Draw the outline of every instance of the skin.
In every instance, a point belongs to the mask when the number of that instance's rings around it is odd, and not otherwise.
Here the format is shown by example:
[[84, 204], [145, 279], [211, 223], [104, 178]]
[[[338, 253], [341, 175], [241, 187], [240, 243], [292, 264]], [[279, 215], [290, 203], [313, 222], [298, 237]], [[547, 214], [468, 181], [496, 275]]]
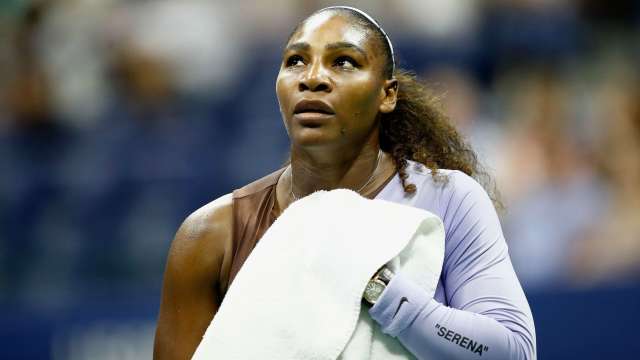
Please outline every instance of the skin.
[[[390, 157], [385, 154], [375, 168], [379, 148], [378, 137], [379, 114], [393, 111], [396, 102], [397, 80], [382, 78], [383, 59], [367, 32], [349, 18], [334, 12], [322, 12], [309, 18], [292, 37], [285, 48], [282, 65], [276, 81], [276, 90], [284, 123], [291, 141], [291, 165], [277, 182], [275, 211], [279, 215], [293, 200], [292, 189], [299, 198], [321, 188], [327, 190], [338, 188], [359, 189], [372, 176], [372, 181], [360, 192], [364, 196], [369, 195], [386, 181], [396, 170]], [[154, 359], [190, 359], [218, 309], [222, 299], [223, 287], [228, 281], [231, 262], [233, 221], [230, 195], [225, 195], [191, 214], [180, 227], [170, 249], [166, 266], [154, 350]], [[295, 115], [293, 111], [297, 103], [302, 100], [321, 100], [330, 105], [335, 113], [331, 116], [315, 114]]]

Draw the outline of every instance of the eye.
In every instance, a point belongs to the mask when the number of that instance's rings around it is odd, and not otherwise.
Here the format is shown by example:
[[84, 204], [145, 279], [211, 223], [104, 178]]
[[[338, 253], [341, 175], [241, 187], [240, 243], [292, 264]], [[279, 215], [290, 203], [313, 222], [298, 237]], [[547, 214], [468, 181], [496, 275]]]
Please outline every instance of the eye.
[[287, 68], [288, 67], [304, 65], [304, 61], [302, 57], [298, 55], [293, 55], [287, 59], [285, 64]]
[[340, 56], [335, 60], [334, 65], [346, 69], [350, 69], [348, 70], [354, 69], [358, 67], [358, 63], [352, 58], [348, 56]]

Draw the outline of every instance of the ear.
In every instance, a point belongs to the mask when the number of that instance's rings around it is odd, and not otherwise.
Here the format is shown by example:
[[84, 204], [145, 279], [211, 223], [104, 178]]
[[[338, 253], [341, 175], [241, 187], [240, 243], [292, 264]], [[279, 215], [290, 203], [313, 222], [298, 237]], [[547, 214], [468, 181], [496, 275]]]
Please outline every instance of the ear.
[[388, 113], [393, 112], [396, 106], [398, 87], [398, 82], [396, 78], [392, 78], [384, 81], [383, 87], [381, 91], [382, 100], [379, 109], [380, 113]]

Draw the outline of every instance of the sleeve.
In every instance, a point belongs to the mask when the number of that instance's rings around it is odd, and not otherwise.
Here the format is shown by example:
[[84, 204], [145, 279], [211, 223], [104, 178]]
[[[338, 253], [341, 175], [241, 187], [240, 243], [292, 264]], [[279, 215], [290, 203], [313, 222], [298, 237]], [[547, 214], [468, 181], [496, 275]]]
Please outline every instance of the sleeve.
[[535, 331], [531, 311], [521, 286], [516, 276], [508, 254], [508, 249], [493, 204], [482, 187], [469, 177], [458, 174], [455, 178], [455, 190], [446, 203], [444, 219], [446, 234], [445, 257], [441, 279], [444, 294], [449, 306], [443, 305], [400, 273], [396, 274], [378, 301], [369, 311], [373, 319], [379, 323], [383, 332], [398, 339], [405, 347], [419, 359], [536, 359]]

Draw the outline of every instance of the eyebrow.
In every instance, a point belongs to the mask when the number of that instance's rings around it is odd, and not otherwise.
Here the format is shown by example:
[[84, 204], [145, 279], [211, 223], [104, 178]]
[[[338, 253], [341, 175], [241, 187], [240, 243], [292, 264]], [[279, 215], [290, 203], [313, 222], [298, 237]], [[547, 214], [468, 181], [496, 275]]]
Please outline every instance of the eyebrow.
[[325, 48], [327, 50], [350, 49], [355, 51], [359, 53], [366, 59], [368, 59], [367, 53], [360, 47], [352, 43], [348, 42], [334, 42], [336, 43], [331, 43], [326, 45]]
[[307, 51], [310, 49], [310, 45], [308, 43], [304, 42], [296, 42], [298, 43], [294, 43], [286, 47], [283, 52], [292, 51]]
[[[335, 42], [326, 45], [325, 48], [327, 50], [350, 49], [357, 52], [366, 59], [368, 59], [367, 53], [360, 47], [352, 43], [348, 42]], [[304, 42], [298, 42], [290, 45], [285, 48], [283, 52], [292, 51], [309, 51], [311, 47], [308, 43]]]

